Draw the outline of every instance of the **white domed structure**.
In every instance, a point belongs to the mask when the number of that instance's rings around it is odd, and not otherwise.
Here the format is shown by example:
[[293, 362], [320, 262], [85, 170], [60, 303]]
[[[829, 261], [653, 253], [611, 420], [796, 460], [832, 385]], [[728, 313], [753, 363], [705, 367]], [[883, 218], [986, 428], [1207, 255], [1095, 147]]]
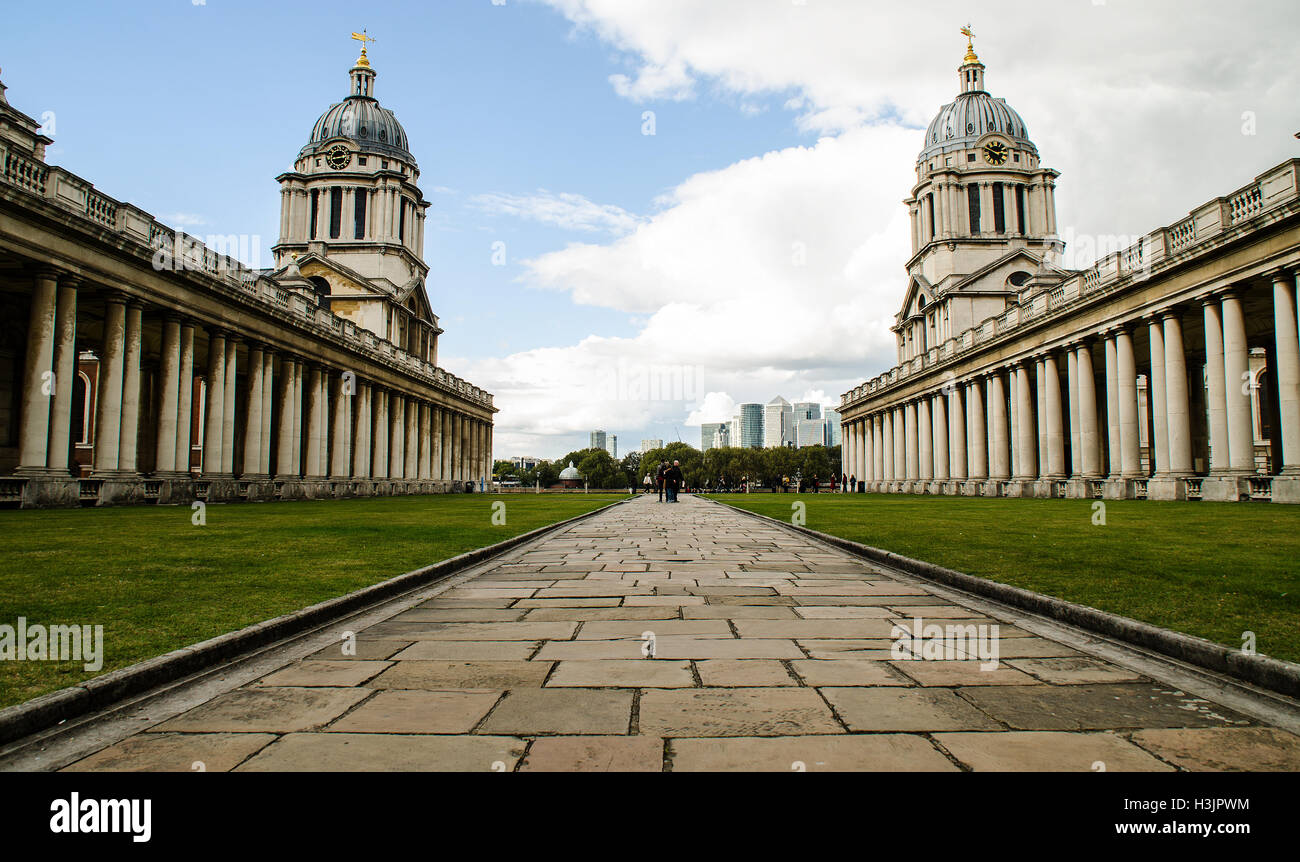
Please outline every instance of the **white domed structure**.
[[959, 70], [959, 92], [955, 99], [942, 107], [928, 127], [916, 165], [917, 183], [907, 201], [912, 226], [912, 257], [908, 262], [909, 284], [895, 327], [900, 364], [939, 347], [957, 334], [1001, 313], [1025, 284], [1049, 264], [1058, 247], [1054, 197], [1057, 172], [1041, 166], [1039, 152], [1020, 113], [985, 89], [985, 68], [970, 42]]
[[426, 292], [427, 266], [422, 257], [426, 211], [430, 205], [418, 186], [420, 172], [404, 128], [391, 110], [382, 106], [375, 96], [376, 76], [364, 49], [350, 71], [350, 95], [326, 109], [314, 123], [307, 144], [298, 153], [293, 170], [278, 177], [282, 190], [281, 234], [273, 250], [278, 271], [297, 264], [304, 287], [323, 306], [411, 354], [436, 365], [439, 326]]

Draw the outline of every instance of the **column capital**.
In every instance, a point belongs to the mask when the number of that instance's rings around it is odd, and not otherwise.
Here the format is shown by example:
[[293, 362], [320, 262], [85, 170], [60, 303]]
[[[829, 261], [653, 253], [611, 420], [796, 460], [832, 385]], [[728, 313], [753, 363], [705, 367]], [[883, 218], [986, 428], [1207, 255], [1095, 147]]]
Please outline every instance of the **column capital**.
[[113, 289], [106, 289], [99, 292], [105, 302], [109, 303], [125, 305], [131, 302], [132, 298], [130, 295], [122, 291]]
[[1163, 321], [1175, 318], [1181, 319], [1186, 310], [1183, 305], [1179, 304], [1161, 310], [1158, 314], [1159, 319]]
[[1294, 281], [1300, 273], [1300, 271], [1292, 267], [1280, 266], [1265, 273], [1265, 277], [1271, 282], [1275, 284], [1279, 282]]

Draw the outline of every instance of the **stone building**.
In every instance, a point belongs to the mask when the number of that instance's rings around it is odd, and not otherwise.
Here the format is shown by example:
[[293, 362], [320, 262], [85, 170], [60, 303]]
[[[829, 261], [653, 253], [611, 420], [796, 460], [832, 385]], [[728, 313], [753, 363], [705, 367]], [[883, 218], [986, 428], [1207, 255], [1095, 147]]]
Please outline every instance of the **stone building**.
[[959, 70], [960, 93], [930, 124], [917, 164], [917, 183], [908, 199], [913, 246], [903, 303], [895, 324], [899, 364], [842, 396], [843, 472], [858, 476], [860, 489], [880, 492], [988, 496], [1300, 501], [1300, 345], [1297, 341], [1296, 275], [1300, 268], [1300, 160], [1290, 160], [1078, 272], [1061, 267], [1054, 197], [1058, 172], [1044, 167], [1020, 115], [985, 89], [985, 68], [971, 46]]
[[492, 396], [437, 366], [438, 324], [426, 292], [427, 267], [422, 257], [426, 202], [418, 187], [419, 171], [400, 123], [374, 96], [375, 75], [364, 49], [350, 73], [351, 93], [319, 118], [291, 171], [280, 176], [282, 212], [274, 269], [256, 270], [159, 222], [136, 206], [109, 198], [84, 179], [45, 162], [46, 138], [33, 119], [10, 106], [0, 84], [0, 320], [0, 503], [25, 507], [342, 497], [470, 490], [477, 479], [491, 475]]

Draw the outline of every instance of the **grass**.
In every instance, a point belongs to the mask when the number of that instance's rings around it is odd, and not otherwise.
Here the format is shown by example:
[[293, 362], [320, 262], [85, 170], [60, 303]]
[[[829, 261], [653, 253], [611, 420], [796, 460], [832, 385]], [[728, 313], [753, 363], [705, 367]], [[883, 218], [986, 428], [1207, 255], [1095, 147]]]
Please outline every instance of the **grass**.
[[1290, 661], [1300, 661], [1300, 507], [1278, 505], [1107, 501], [1104, 525], [1093, 525], [1093, 501], [1032, 500], [824, 494], [797, 496], [757, 494], [721, 495], [715, 498], [777, 519], [790, 519], [794, 500], [805, 501], [808, 528], [1011, 585], [1017, 586], [1240, 648], [1246, 631], [1255, 632], [1257, 652]]
[[[145, 507], [51, 511], [2, 511], [0, 520], [0, 623], [15, 626], [20, 615], [32, 623], [104, 625], [104, 666], [99, 672], [85, 672], [82, 662], [0, 661], [0, 707], [8, 706], [142, 660], [363, 588], [409, 571], [605, 506], [625, 495], [518, 495], [497, 496], [455, 495], [310, 502], [208, 506], [205, 526], [193, 526], [189, 507]], [[493, 502], [506, 502], [506, 526], [491, 524]]]

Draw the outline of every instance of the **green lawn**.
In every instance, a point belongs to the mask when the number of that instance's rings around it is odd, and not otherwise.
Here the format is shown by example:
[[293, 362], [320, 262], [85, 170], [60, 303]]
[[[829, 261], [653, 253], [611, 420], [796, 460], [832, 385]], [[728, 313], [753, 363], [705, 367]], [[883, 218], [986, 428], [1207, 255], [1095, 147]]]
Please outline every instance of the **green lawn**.
[[806, 527], [974, 575], [1105, 610], [1240, 648], [1244, 631], [1256, 633], [1258, 653], [1300, 662], [1300, 507], [1277, 505], [1107, 501], [1105, 526], [1093, 525], [1093, 501], [1036, 500], [821, 494], [800, 496], [756, 493], [719, 495], [715, 498], [775, 518], [789, 520], [795, 499], [807, 503]]
[[[144, 507], [46, 511], [0, 511], [0, 623], [14, 626], [21, 615], [30, 623], [104, 625], [103, 673], [359, 589], [404, 573], [606, 505], [625, 495], [517, 495], [500, 496], [454, 495], [285, 503], [208, 506], [205, 526], [193, 526], [189, 507]], [[5, 661], [0, 662], [0, 706], [6, 706], [91, 678], [79, 662]], [[492, 503], [498, 499], [506, 502], [506, 525], [492, 525]]]

